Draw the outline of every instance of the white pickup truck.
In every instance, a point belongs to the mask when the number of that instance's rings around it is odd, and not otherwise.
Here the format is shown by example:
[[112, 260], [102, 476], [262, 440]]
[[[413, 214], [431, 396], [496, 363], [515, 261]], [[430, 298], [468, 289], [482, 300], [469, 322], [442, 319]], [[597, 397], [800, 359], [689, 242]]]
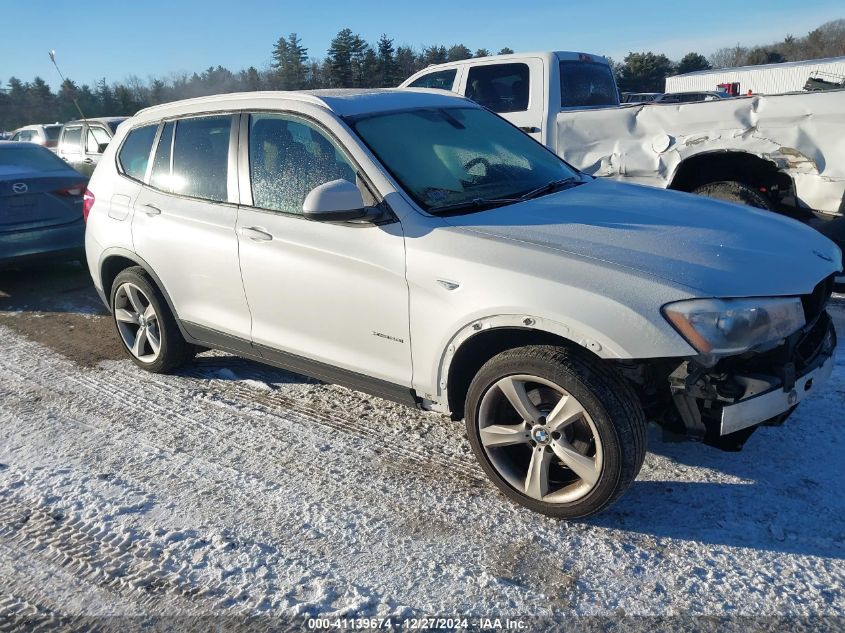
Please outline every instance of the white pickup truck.
[[588, 174], [695, 193], [774, 210], [796, 217], [810, 217], [810, 210], [827, 218], [845, 214], [845, 90], [751, 97], [682, 104], [660, 103], [620, 104], [618, 90], [607, 60], [601, 56], [568, 52], [541, 52], [478, 58], [428, 67], [407, 79], [401, 86], [449, 89], [489, 108], [525, 131], [573, 165]]

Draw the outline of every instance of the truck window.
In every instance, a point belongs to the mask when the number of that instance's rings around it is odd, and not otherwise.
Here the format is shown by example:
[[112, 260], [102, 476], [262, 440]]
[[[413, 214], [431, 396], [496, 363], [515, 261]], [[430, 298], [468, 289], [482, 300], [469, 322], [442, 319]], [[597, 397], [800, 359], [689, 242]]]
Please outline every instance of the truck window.
[[457, 69], [449, 69], [440, 71], [429, 73], [420, 77], [408, 85], [408, 87], [421, 88], [430, 88], [446, 90], [452, 90]]
[[608, 64], [583, 61], [560, 61], [561, 107], [598, 106], [619, 106], [619, 97], [614, 79]]
[[466, 97], [495, 112], [500, 113], [526, 111], [528, 107], [529, 95], [529, 68], [527, 64], [521, 63], [507, 63], [490, 65], [476, 66], [470, 69], [467, 80]]

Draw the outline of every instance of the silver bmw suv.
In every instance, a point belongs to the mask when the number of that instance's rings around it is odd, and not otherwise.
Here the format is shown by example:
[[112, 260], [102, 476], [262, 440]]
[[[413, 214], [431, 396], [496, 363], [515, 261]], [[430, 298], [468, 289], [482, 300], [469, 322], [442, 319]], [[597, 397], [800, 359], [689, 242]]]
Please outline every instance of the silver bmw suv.
[[824, 308], [842, 260], [838, 247], [814, 231], [790, 219], [690, 195], [598, 180], [582, 174], [498, 116], [472, 102], [436, 90], [403, 90], [228, 94], [147, 108], [122, 124], [91, 179], [85, 201], [87, 257], [91, 273], [131, 360], [148, 371], [165, 372], [189, 361], [199, 346], [216, 348], [463, 420], [474, 452], [487, 475], [509, 498], [535, 511], [569, 519], [598, 512], [616, 500], [637, 475], [646, 453], [646, 420], [724, 448], [738, 449], [760, 423], [782, 422], [802, 399], [820, 389], [832, 369], [836, 335]]

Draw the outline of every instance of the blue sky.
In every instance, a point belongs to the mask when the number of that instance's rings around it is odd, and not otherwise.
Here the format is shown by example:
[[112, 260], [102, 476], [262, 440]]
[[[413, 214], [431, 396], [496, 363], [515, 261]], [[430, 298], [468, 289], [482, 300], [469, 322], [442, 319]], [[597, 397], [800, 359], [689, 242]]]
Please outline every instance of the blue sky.
[[[620, 60], [628, 51], [651, 50], [677, 58], [692, 49], [707, 55], [717, 48], [737, 44], [764, 44], [781, 38], [786, 34], [800, 35], [829, 20], [845, 17], [845, 6], [841, 1], [813, 0], [707, 0], [690, 3], [682, 0], [605, 0], [598, 2], [520, 2], [512, 0], [431, 0], [410, 3], [363, 0], [301, 0], [297, 2], [262, 0], [147, 0], [140, 2], [85, 0], [85, 13], [79, 12], [80, 2], [63, 0], [4, 0], [0, 5], [4, 28], [0, 37], [0, 79], [4, 84], [11, 75], [29, 81], [37, 74], [56, 87], [59, 80], [46, 52], [54, 48], [63, 73], [78, 83], [93, 83], [104, 76], [111, 83], [135, 74], [145, 80], [149, 75], [166, 76], [173, 72], [198, 71], [217, 63], [236, 71], [251, 65], [262, 68], [270, 64], [272, 46], [279, 36], [297, 31], [312, 56], [323, 57], [333, 35], [347, 26], [372, 43], [385, 31], [398, 43], [419, 47], [434, 43], [463, 43], [472, 49], [484, 47], [495, 51], [506, 45], [516, 50], [576, 50], [610, 55]], [[78, 21], [70, 28], [71, 7]]]

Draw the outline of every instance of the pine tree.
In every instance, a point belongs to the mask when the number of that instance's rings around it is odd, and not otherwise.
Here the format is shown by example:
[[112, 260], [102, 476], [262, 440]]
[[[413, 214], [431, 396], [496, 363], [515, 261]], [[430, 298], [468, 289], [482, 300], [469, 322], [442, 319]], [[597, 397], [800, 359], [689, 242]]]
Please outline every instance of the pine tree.
[[329, 66], [329, 81], [333, 87], [351, 87], [353, 84], [353, 74], [352, 51], [355, 37], [350, 28], [345, 28], [338, 33], [331, 43], [328, 51], [327, 58]]
[[422, 68], [421, 60], [417, 56], [411, 48], [403, 46], [399, 46], [396, 51], [396, 64], [399, 82], [403, 81]]
[[398, 72], [393, 41], [385, 34], [382, 35], [377, 44], [378, 54], [378, 68], [377, 72], [378, 86], [383, 87], [391, 87], [396, 85], [400, 82], [402, 78], [398, 76]]
[[454, 61], [458, 61], [471, 58], [473, 56], [471, 50], [462, 44], [455, 44], [450, 47], [447, 52], [447, 60], [451, 62]]
[[448, 60], [448, 54], [445, 46], [439, 45], [433, 45], [423, 49], [422, 55], [423, 65], [424, 66], [439, 64], [444, 63]]
[[361, 74], [359, 83], [359, 87], [380, 87], [381, 85], [379, 58], [371, 47], [367, 45], [361, 61]]
[[275, 83], [281, 90], [295, 90], [304, 88], [306, 83], [306, 62], [308, 58], [307, 48], [303, 46], [301, 40], [296, 33], [292, 33], [286, 38], [282, 37], [277, 41], [272, 54], [274, 60], [273, 65], [276, 72]]

